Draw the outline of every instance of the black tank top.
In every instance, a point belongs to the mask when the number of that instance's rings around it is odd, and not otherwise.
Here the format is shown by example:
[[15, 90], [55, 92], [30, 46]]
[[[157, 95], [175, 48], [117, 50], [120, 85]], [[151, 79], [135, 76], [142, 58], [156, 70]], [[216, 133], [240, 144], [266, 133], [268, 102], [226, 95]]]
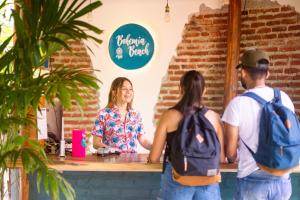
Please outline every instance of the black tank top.
[[170, 161], [171, 161], [170, 158], [170, 154], [171, 150], [172, 142], [176, 133], [176, 130], [168, 133], [167, 134], [166, 143], [164, 156], [163, 161], [163, 169], [162, 173], [164, 173], [166, 165], [167, 160]]

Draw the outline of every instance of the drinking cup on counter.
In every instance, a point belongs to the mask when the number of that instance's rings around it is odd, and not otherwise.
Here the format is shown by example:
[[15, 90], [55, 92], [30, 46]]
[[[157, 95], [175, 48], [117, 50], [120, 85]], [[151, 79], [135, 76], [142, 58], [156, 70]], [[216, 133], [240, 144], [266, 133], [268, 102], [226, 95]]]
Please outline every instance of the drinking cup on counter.
[[86, 151], [86, 141], [85, 130], [83, 129], [73, 129], [72, 132], [72, 156], [75, 157], [85, 157]]

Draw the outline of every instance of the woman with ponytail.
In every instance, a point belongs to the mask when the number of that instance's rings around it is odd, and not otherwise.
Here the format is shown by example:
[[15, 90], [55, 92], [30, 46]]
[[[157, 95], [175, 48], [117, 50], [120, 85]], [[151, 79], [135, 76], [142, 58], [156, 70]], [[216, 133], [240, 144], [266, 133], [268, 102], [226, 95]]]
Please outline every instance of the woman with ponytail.
[[[183, 185], [173, 180], [174, 176], [172, 178], [172, 165], [170, 161], [170, 154], [173, 140], [180, 123], [187, 115], [205, 107], [203, 104], [202, 99], [205, 89], [205, 81], [203, 75], [197, 71], [193, 70], [185, 73], [180, 80], [180, 84], [181, 98], [177, 104], [166, 111], [162, 116], [157, 127], [149, 157], [149, 162], [158, 162], [165, 147], [164, 171], [161, 178], [161, 187], [160, 194], [158, 199], [169, 200], [205, 200], [210, 199], [217, 200], [221, 199], [219, 187], [220, 174], [216, 175], [215, 183], [207, 183], [207, 176], [199, 176], [199, 180], [196, 181], [201, 183], [201, 185], [191, 186]], [[212, 110], [208, 110], [204, 115], [214, 128], [221, 147], [220, 158], [220, 162], [224, 162], [225, 157], [223, 149], [223, 135], [221, 121], [219, 115]], [[197, 175], [196, 179], [198, 179]]]

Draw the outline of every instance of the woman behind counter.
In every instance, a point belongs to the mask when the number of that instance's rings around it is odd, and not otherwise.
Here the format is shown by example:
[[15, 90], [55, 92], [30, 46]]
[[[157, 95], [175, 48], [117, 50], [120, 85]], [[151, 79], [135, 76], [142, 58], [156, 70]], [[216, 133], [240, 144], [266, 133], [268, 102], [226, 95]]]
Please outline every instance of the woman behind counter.
[[104, 147], [117, 148], [122, 152], [126, 152], [133, 153], [137, 151], [137, 144], [136, 139], [146, 149], [150, 150], [151, 144], [145, 137], [144, 130], [140, 113], [132, 109], [133, 95], [134, 97], [133, 87], [131, 82], [128, 78], [124, 77], [117, 77], [112, 83], [110, 90], [108, 99], [108, 103], [106, 107], [100, 110], [96, 120], [92, 131], [93, 139], [93, 144], [94, 148]]

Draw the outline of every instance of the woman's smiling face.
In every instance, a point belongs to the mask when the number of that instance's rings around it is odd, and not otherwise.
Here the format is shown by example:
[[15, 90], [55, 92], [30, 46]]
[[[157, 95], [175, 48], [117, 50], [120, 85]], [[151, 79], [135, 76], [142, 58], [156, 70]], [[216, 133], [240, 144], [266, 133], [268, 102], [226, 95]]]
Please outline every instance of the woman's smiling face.
[[117, 96], [117, 100], [118, 98], [117, 102], [120, 103], [130, 103], [132, 101], [133, 97], [133, 88], [130, 82], [129, 82], [125, 80], [122, 85], [122, 87], [118, 89]]

